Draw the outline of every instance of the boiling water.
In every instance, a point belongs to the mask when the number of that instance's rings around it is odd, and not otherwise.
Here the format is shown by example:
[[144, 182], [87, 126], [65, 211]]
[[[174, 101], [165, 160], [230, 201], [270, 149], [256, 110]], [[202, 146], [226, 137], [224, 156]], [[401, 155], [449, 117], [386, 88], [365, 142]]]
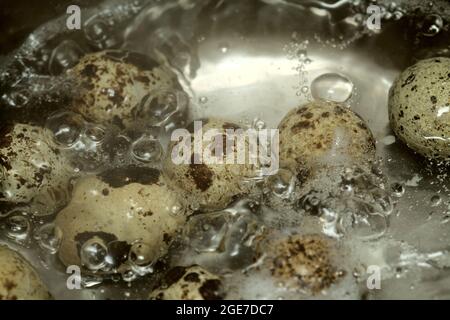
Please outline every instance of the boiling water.
[[[439, 55], [449, 57], [448, 26], [450, 7], [445, 1], [337, 1], [333, 2], [276, 0], [246, 1], [149, 1], [136, 1], [108, 1], [98, 8], [83, 11], [85, 22], [81, 31], [65, 32], [65, 16], [43, 26], [33, 33], [18, 51], [5, 59], [1, 76], [3, 116], [43, 125], [49, 129], [60, 148], [75, 164], [75, 177], [126, 164], [137, 164], [159, 168], [168, 139], [164, 129], [182, 126], [189, 120], [207, 117], [220, 117], [250, 128], [275, 128], [288, 111], [313, 99], [324, 99], [345, 103], [367, 121], [376, 139], [379, 160], [372, 172], [340, 166], [314, 180], [314, 189], [302, 195], [294, 175], [286, 168], [281, 168], [278, 174], [257, 182], [260, 191], [222, 211], [192, 216], [163, 264], [174, 265], [199, 263], [224, 277], [229, 298], [308, 298], [308, 294], [288, 291], [273, 282], [261, 262], [250, 259], [257, 243], [268, 231], [280, 235], [292, 232], [325, 234], [339, 242], [338, 265], [348, 271], [344, 279], [320, 297], [338, 298], [449, 298], [450, 186], [447, 167], [441, 163], [428, 163], [408, 151], [395, 137], [389, 127], [387, 112], [388, 90], [399, 72], [419, 59]], [[149, 123], [137, 125], [134, 133], [89, 122], [64, 107], [73, 89], [63, 76], [64, 71], [75, 65], [83, 54], [107, 48], [122, 48], [141, 52], [168, 63], [178, 75], [184, 91], [165, 92], [161, 110], [153, 110]], [[56, 298], [145, 298], [158, 275], [158, 267], [146, 258], [146, 243], [133, 244], [131, 269], [106, 279], [96, 274], [83, 277], [84, 290], [66, 290], [67, 274], [56, 256], [63, 234], [52, 223], [56, 212], [41, 207], [37, 216], [27, 206], [2, 211], [1, 240], [24, 254], [33, 263]], [[107, 244], [87, 242], [82, 249], [82, 261], [93, 270], [105, 269], [108, 261]], [[367, 266], [378, 265], [382, 272], [382, 290], [368, 290], [366, 286]], [[368, 4], [377, 5], [382, 13], [381, 30], [369, 30], [366, 25]], [[142, 105], [150, 104], [152, 97], [144, 97]]]

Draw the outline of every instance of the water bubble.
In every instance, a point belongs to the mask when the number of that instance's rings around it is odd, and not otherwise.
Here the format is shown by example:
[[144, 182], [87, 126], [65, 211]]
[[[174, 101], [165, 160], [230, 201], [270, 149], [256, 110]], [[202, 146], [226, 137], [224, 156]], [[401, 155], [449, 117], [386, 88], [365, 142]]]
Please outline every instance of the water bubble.
[[145, 275], [149, 273], [153, 272], [153, 266], [155, 254], [155, 250], [149, 245], [140, 241], [136, 241], [131, 247], [128, 255], [131, 266], [133, 272], [141, 276]]
[[433, 195], [430, 200], [431, 205], [432, 207], [436, 207], [440, 205], [442, 201], [442, 198], [438, 195]]
[[289, 170], [282, 168], [278, 170], [277, 174], [273, 175], [268, 178], [269, 187], [273, 194], [281, 198], [289, 198], [293, 191], [295, 186], [295, 175]]
[[85, 136], [92, 142], [97, 144], [102, 142], [105, 138], [106, 134], [106, 129], [98, 125], [91, 124], [87, 124], [86, 128], [84, 132]]
[[17, 108], [21, 108], [26, 106], [30, 100], [31, 93], [26, 89], [20, 89], [22, 88], [14, 90], [12, 93], [2, 95], [2, 99], [5, 103], [11, 107]]
[[101, 18], [102, 17], [94, 16], [85, 23], [84, 30], [86, 39], [92, 44], [99, 49], [103, 49], [110, 48], [114, 46], [118, 43], [118, 39], [114, 34], [112, 26], [108, 21]]
[[158, 140], [151, 136], [144, 135], [133, 143], [131, 148], [133, 157], [137, 160], [142, 162], [146, 162], [157, 161], [161, 158], [162, 152], [162, 147]]
[[131, 139], [125, 135], [119, 134], [114, 138], [109, 147], [110, 149], [110, 153], [115, 156], [122, 157], [126, 154], [127, 154], [130, 148], [131, 144]]
[[353, 83], [345, 76], [341, 74], [335, 73], [328, 73], [320, 76], [313, 80], [311, 87], [311, 93], [314, 99], [319, 99], [331, 101], [340, 103], [345, 102], [351, 98], [353, 91]]
[[84, 125], [84, 121], [82, 117], [78, 114], [68, 111], [64, 111], [62, 112], [58, 112], [52, 115], [47, 119], [46, 124], [46, 128], [52, 132], [54, 141], [60, 146], [65, 148], [69, 148], [75, 145], [79, 141]]
[[215, 213], [205, 214], [194, 216], [189, 220], [188, 225], [186, 229], [187, 235], [190, 240], [190, 246], [198, 252], [221, 252], [225, 250], [224, 245], [224, 239], [227, 232], [228, 231], [229, 213], [221, 212], [217, 212]]
[[391, 185], [391, 189], [392, 191], [394, 196], [399, 198], [403, 196], [405, 192], [405, 187], [400, 183], [394, 183]]
[[49, 223], [42, 226], [37, 230], [35, 237], [38, 242], [39, 246], [43, 249], [47, 251], [51, 254], [55, 254], [58, 251], [61, 244], [63, 235], [61, 230], [53, 223]]
[[76, 65], [84, 53], [77, 43], [71, 40], [64, 40], [52, 51], [49, 63], [49, 70], [50, 74], [55, 75], [61, 74], [63, 72]]
[[187, 94], [182, 91], [165, 91], [155, 95], [151, 94], [145, 96], [141, 101], [134, 116], [138, 119], [148, 119], [148, 123], [153, 126], [158, 126], [164, 128], [167, 132], [185, 124], [186, 113], [189, 101]]
[[265, 121], [264, 121], [259, 118], [255, 118], [252, 123], [252, 128], [253, 128], [257, 130], [262, 130], [266, 128], [266, 124]]
[[423, 36], [432, 37], [436, 35], [440, 32], [443, 27], [443, 20], [441, 16], [434, 14], [425, 17], [421, 22], [421, 28]]
[[18, 241], [23, 241], [27, 239], [31, 230], [31, 224], [27, 216], [17, 213], [12, 213], [6, 220], [4, 224], [6, 231], [6, 236], [11, 239]]
[[230, 49], [230, 45], [227, 43], [221, 43], [220, 45], [219, 43], [219, 48], [220, 52], [224, 54], [228, 53]]
[[106, 259], [108, 252], [107, 247], [102, 240], [97, 238], [93, 238], [85, 242], [81, 248], [80, 253], [81, 263], [88, 269], [92, 271], [96, 271], [100, 270], [106, 266]]
[[199, 98], [199, 102], [202, 104], [206, 104], [208, 102], [208, 98], [205, 96], [203, 96]]

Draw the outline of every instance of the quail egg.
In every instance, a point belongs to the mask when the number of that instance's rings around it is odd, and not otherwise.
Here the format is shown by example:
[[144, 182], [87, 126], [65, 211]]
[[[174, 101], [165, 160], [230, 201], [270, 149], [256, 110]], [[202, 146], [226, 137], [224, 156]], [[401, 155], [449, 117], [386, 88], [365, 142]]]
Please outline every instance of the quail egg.
[[36, 272], [32, 268], [24, 259], [24, 258], [14, 251], [5, 246], [0, 245], [0, 300], [44, 300], [51, 299], [51, 296], [46, 287], [40, 279]]
[[221, 278], [209, 272], [198, 265], [195, 265], [190, 267], [175, 267], [168, 271], [165, 275], [160, 286], [150, 294], [149, 298], [153, 300], [222, 300], [224, 296]]
[[7, 125], [9, 124], [2, 124], [0, 129], [1, 133], [0, 144], [0, 168], [2, 177], [1, 182], [1, 191], [0, 196], [1, 200], [12, 203], [28, 203], [33, 200], [44, 203], [48, 206], [51, 203], [57, 203], [63, 194], [67, 191], [70, 178], [73, 172], [69, 162], [60, 152], [52, 140], [50, 131], [40, 127], [23, 124]]
[[268, 266], [274, 278], [283, 283], [287, 288], [292, 289], [309, 290], [311, 293], [316, 294], [326, 289], [339, 280], [343, 273], [334, 264], [332, 253], [332, 246], [331, 241], [324, 237], [319, 235], [312, 234], [310, 235], [293, 235], [270, 244], [265, 262]]
[[[205, 120], [201, 120], [202, 132], [205, 138], [210, 131], [215, 134], [211, 141], [202, 138], [200, 154], [200, 158], [194, 147], [195, 142], [190, 144], [191, 138], [187, 139], [190, 147], [186, 154], [184, 148], [178, 148], [186, 142], [184, 140], [172, 142], [169, 147], [169, 151], [164, 161], [164, 170], [170, 181], [176, 189], [180, 190], [202, 209], [217, 210], [224, 208], [233, 201], [235, 197], [249, 192], [249, 184], [243, 183], [243, 179], [250, 177], [254, 174], [255, 165], [250, 164], [248, 160], [244, 160], [242, 164], [238, 161], [237, 152], [248, 152], [248, 140], [243, 139], [244, 144], [240, 146], [237, 139], [233, 139], [227, 132], [228, 129], [234, 130], [241, 129], [238, 125], [219, 119], [209, 119]], [[187, 163], [178, 163], [172, 159], [180, 154], [187, 157]], [[224, 148], [220, 151], [215, 150], [219, 138]], [[230, 163], [225, 159], [235, 159], [235, 162]], [[233, 148], [229, 151], [230, 140], [233, 144]], [[213, 160], [223, 161], [214, 163], [207, 160]], [[191, 130], [191, 135], [194, 131], [195, 130]]]
[[181, 227], [186, 219], [183, 207], [174, 194], [168, 187], [157, 169], [132, 166], [121, 168], [111, 169], [97, 176], [89, 176], [81, 179], [75, 184], [71, 203], [57, 215], [55, 223], [62, 232], [63, 238], [59, 252], [60, 259], [66, 265], [82, 265], [86, 270], [108, 272], [113, 271], [125, 264], [131, 247], [136, 241], [147, 247], [145, 260], [153, 262], [165, 254], [177, 229]]
[[280, 136], [280, 161], [282, 166], [290, 167], [303, 180], [314, 171], [324, 167], [352, 163], [361, 165], [372, 162], [375, 157], [375, 141], [370, 130], [362, 119], [356, 114], [345, 106], [336, 103], [318, 100], [290, 111], [279, 124]]
[[408, 68], [397, 78], [390, 91], [389, 98], [389, 116], [392, 128], [396, 135], [413, 150], [430, 159], [450, 160], [450, 58], [439, 57], [420, 61], [416, 64]]
[[90, 120], [99, 123], [113, 123], [121, 127], [128, 126], [135, 118], [140, 101], [146, 96], [150, 94], [158, 95], [161, 91], [180, 90], [181, 88], [176, 76], [169, 68], [140, 53], [114, 50], [110, 50], [85, 55], [76, 66], [68, 71], [69, 76], [73, 77], [81, 84], [82, 92], [74, 99], [73, 109]]

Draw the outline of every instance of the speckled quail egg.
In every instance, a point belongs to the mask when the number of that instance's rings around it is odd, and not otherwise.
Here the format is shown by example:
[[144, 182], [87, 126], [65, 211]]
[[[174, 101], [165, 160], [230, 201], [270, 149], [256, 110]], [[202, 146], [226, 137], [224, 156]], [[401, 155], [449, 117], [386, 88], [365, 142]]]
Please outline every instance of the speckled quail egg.
[[[223, 159], [229, 159], [237, 154], [238, 151], [247, 153], [248, 149], [248, 140], [244, 139], [244, 143], [242, 149], [235, 138], [232, 150], [228, 150], [227, 145], [227, 140], [231, 141], [233, 140], [227, 132], [228, 129], [232, 130], [241, 129], [238, 125], [219, 119], [205, 119], [201, 121], [203, 134], [205, 138], [209, 130], [217, 130], [213, 141], [217, 141], [215, 138], [221, 139], [223, 147], [222, 153], [216, 154], [215, 146], [216, 142], [210, 142], [207, 138], [203, 139], [201, 146], [202, 158], [195, 164], [195, 160], [199, 155], [195, 153], [194, 146], [195, 142], [191, 143], [188, 163], [184, 163], [178, 164], [173, 158], [174, 154], [180, 154], [184, 152], [181, 148], [177, 151], [177, 147], [185, 142], [181, 140], [172, 142], [169, 147], [164, 163], [164, 170], [172, 185], [183, 193], [201, 208], [204, 209], [217, 210], [222, 209], [232, 202], [233, 198], [249, 191], [249, 184], [243, 183], [243, 179], [250, 177], [254, 174], [255, 165], [249, 163], [248, 158], [241, 164], [237, 160], [231, 164]], [[222, 164], [211, 164], [206, 160], [209, 155], [213, 158], [223, 160]], [[191, 134], [195, 131], [191, 129]]]
[[82, 178], [75, 184], [72, 199], [68, 206], [58, 213], [55, 223], [62, 232], [63, 238], [59, 252], [60, 259], [66, 265], [83, 265], [86, 270], [110, 272], [115, 270], [127, 262], [128, 254], [133, 243], [139, 242], [148, 247], [145, 260], [153, 262], [165, 254], [177, 229], [182, 226], [186, 218], [184, 208], [175, 195], [168, 187], [157, 169], [132, 166], [112, 169], [96, 176], [90, 176]]
[[3, 245], [0, 245], [0, 300], [44, 300], [51, 299], [51, 296], [47, 289], [35, 271], [23, 257], [16, 252]]
[[159, 287], [150, 294], [149, 298], [153, 300], [220, 300], [224, 298], [224, 294], [222, 284], [222, 280], [217, 276], [197, 265], [189, 267], [175, 267], [168, 271], [163, 278]]
[[155, 94], [163, 90], [181, 89], [175, 74], [169, 68], [142, 54], [133, 52], [113, 50], [109, 50], [85, 55], [76, 66], [68, 71], [69, 75], [75, 78], [81, 85], [81, 93], [73, 100], [73, 109], [92, 121], [102, 123], [113, 123], [123, 127], [133, 122], [136, 109], [140, 101], [148, 94]]
[[289, 167], [299, 175], [302, 175], [302, 180], [314, 171], [320, 168], [340, 164], [363, 164], [370, 163], [375, 157], [375, 141], [370, 130], [362, 119], [347, 107], [333, 102], [317, 100], [300, 107], [289, 112], [279, 124], [280, 136], [280, 165]]
[[416, 64], [408, 68], [397, 78], [392, 87], [389, 96], [389, 116], [392, 128], [396, 135], [413, 150], [426, 157], [432, 159], [450, 160], [450, 58], [439, 57], [420, 61]]
[[269, 244], [269, 248], [265, 252], [266, 256], [265, 263], [269, 268], [273, 277], [279, 282], [283, 283], [284, 287], [296, 290], [306, 290], [316, 294], [328, 288], [333, 284], [337, 282], [344, 273], [336, 268], [332, 252], [333, 246], [330, 240], [320, 235], [312, 234], [310, 235], [292, 235], [275, 241]]
[[61, 154], [52, 140], [50, 131], [39, 127], [23, 124], [18, 124], [12, 125], [2, 124], [0, 130], [0, 169], [3, 176], [0, 183], [1, 187], [0, 198], [5, 201], [13, 203], [27, 203], [34, 200], [49, 204], [49, 202], [57, 202], [61, 192], [67, 191], [69, 181], [73, 171], [68, 160]]

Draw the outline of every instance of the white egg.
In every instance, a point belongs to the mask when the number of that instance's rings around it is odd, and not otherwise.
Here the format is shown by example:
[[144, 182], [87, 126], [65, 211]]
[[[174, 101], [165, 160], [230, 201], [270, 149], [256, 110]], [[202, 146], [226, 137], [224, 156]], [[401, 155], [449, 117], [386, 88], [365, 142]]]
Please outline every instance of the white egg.
[[59, 252], [60, 258], [65, 265], [82, 265], [86, 270], [111, 272], [125, 264], [132, 244], [138, 242], [148, 247], [146, 260], [152, 263], [165, 254], [177, 230], [182, 227], [186, 217], [184, 207], [167, 185], [157, 169], [131, 166], [123, 168], [113, 169], [96, 176], [90, 176], [80, 179], [75, 185], [72, 199], [68, 206], [58, 213], [55, 223], [62, 232], [63, 238]]
[[450, 58], [439, 57], [420, 61], [402, 72], [396, 80], [391, 89], [389, 97], [389, 115], [392, 128], [396, 135], [413, 150], [430, 159], [437, 159], [450, 160]]
[[21, 204], [28, 203], [32, 201], [39, 202], [48, 206], [58, 203], [67, 191], [70, 178], [73, 174], [73, 170], [69, 162], [60, 152], [52, 140], [50, 131], [39, 127], [22, 124], [10, 125], [12, 126], [4, 125], [1, 128], [0, 155], [0, 166], [3, 177], [1, 181], [1, 191], [0, 198], [4, 201], [15, 204]]
[[40, 279], [36, 272], [24, 258], [16, 252], [0, 244], [0, 300], [44, 300], [51, 299], [51, 296], [46, 287]]
[[223, 299], [224, 295], [221, 278], [211, 273], [198, 265], [196, 265], [189, 267], [177, 267], [173, 268], [166, 273], [159, 287], [150, 294], [149, 298], [153, 300], [219, 300]]
[[174, 72], [169, 68], [142, 54], [133, 52], [113, 50], [109, 50], [85, 55], [76, 66], [68, 71], [69, 76], [75, 78], [80, 85], [81, 90], [78, 96], [74, 99], [72, 109], [92, 121], [102, 123], [114, 123], [120, 126], [127, 126], [134, 122], [140, 111], [138, 105], [147, 94], [159, 96], [163, 91], [182, 90]]

